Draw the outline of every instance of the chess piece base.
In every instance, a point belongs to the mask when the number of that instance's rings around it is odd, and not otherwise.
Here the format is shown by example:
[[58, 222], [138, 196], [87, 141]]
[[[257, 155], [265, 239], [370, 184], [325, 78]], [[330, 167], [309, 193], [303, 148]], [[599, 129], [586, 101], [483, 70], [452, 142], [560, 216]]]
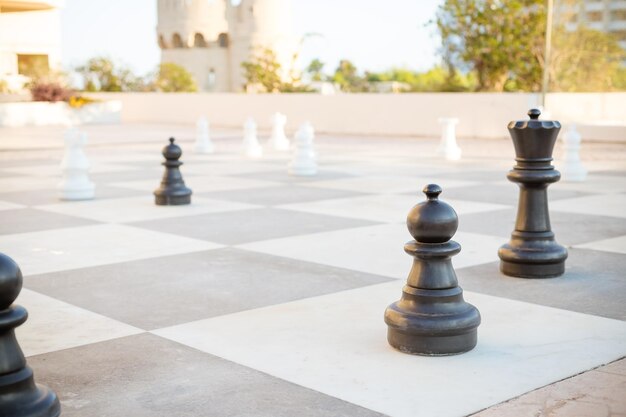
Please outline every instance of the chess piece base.
[[57, 417], [61, 415], [61, 407], [58, 399], [55, 393], [46, 387], [34, 383], [33, 378], [33, 372], [28, 366], [18, 371], [0, 377], [0, 417]]
[[254, 147], [249, 147], [246, 149], [245, 156], [249, 158], [261, 158], [263, 155], [263, 150], [261, 146], [252, 146]]
[[390, 305], [385, 312], [385, 321], [388, 326], [387, 338], [390, 345], [401, 352], [418, 355], [429, 356], [446, 356], [464, 353], [473, 349], [477, 343], [477, 328], [481, 322], [480, 314], [476, 308], [463, 300], [462, 291], [460, 287], [438, 290], [419, 289], [406, 285], [403, 290], [403, 295], [401, 300]]
[[454, 148], [440, 148], [437, 150], [437, 154], [447, 160], [460, 160], [462, 155], [462, 151], [460, 147], [456, 147]]
[[191, 192], [190, 189], [188, 194], [176, 195], [155, 194], [155, 205], [187, 205], [191, 203]]
[[554, 241], [554, 234], [551, 232], [536, 233], [515, 231], [510, 242], [500, 247], [498, 251], [498, 255], [501, 260], [500, 269], [503, 274], [514, 277], [523, 278], [551, 278], [561, 276], [565, 271], [565, 261], [568, 256], [567, 249]]
[[317, 175], [317, 167], [311, 167], [309, 168], [289, 168], [288, 173], [293, 176], [313, 176]]
[[194, 148], [194, 152], [200, 154], [210, 154], [214, 153], [214, 147], [212, 146], [195, 146]]
[[69, 201], [74, 201], [89, 200], [94, 199], [95, 195], [95, 188], [93, 185], [89, 187], [67, 190], [69, 189], [61, 189], [59, 193], [59, 199]]

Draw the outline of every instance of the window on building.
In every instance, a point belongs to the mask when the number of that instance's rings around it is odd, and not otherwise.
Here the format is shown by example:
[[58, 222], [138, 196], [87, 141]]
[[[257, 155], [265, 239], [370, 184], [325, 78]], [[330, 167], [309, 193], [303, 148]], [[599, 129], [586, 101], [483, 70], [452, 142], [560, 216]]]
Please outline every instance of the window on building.
[[159, 35], [158, 42], [160, 48], [163, 49], [167, 49], [168, 47], [167, 43], [163, 35]]
[[612, 21], [626, 21], [626, 9], [622, 9], [624, 10], [615, 10], [611, 11], [611, 15], [610, 16]]
[[603, 15], [602, 11], [590, 11], [592, 12], [587, 12], [587, 21], [592, 22], [599, 22], [603, 20]]
[[206, 41], [204, 37], [201, 33], [196, 33], [194, 37], [194, 47], [201, 47], [203, 48], [208, 46]]
[[184, 46], [182, 39], [182, 38], [179, 33], [175, 33], [172, 38], [172, 44], [174, 48], [183, 48]]
[[229, 46], [229, 38], [227, 33], [220, 33], [218, 37], [218, 45], [223, 48], [225, 48]]
[[48, 55], [36, 54], [17, 54], [18, 64], [18, 73], [30, 77], [39, 77], [45, 75], [49, 72], [49, 60]]

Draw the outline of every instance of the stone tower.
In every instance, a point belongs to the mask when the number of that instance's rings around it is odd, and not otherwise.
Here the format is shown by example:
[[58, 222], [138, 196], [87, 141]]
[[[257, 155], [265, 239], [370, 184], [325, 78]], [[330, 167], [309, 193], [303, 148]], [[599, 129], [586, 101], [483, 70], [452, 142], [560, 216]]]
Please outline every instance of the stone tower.
[[229, 92], [241, 91], [245, 83], [241, 63], [247, 61], [264, 48], [270, 48], [275, 52], [283, 70], [283, 77], [287, 76], [292, 65], [293, 56], [297, 49], [297, 42], [292, 34], [291, 25], [291, 0], [242, 0], [238, 2], [231, 0], [158, 0], [158, 16], [157, 35], [162, 54], [160, 62], [173, 62], [186, 68], [194, 77], [200, 91]]

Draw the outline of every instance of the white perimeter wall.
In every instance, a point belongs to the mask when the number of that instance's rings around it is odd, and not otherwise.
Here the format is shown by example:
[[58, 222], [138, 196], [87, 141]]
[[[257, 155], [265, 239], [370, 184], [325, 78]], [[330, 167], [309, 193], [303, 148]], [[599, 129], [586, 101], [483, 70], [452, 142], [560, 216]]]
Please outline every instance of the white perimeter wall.
[[[215, 127], [241, 127], [247, 117], [255, 117], [260, 129], [269, 129], [272, 114], [278, 111], [288, 115], [287, 129], [293, 131], [305, 120], [311, 121], [318, 132], [372, 135], [438, 136], [441, 130], [437, 122], [438, 117], [455, 117], [461, 119], [456, 132], [461, 137], [499, 138], [508, 136], [506, 127], [509, 121], [527, 118], [526, 111], [538, 104], [538, 95], [521, 93], [426, 93], [404, 94], [339, 94], [335, 95], [295, 94], [178, 93], [100, 93], [89, 95], [96, 98], [120, 100], [123, 104], [122, 121], [127, 122], [194, 123], [199, 116], [206, 116]], [[565, 123], [576, 120], [585, 139], [597, 139], [626, 141], [626, 93], [559, 93], [548, 95], [547, 105], [552, 117]]]

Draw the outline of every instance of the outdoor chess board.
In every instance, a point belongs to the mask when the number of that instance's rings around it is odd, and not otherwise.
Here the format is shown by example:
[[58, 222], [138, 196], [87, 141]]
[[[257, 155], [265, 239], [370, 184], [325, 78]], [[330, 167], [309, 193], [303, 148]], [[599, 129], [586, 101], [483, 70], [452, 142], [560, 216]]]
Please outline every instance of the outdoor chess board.
[[[268, 151], [262, 159], [250, 160], [241, 156], [239, 132], [213, 132], [216, 155], [193, 154], [193, 126], [89, 126], [90, 143], [85, 150], [92, 164], [91, 178], [96, 184], [96, 200], [64, 203], [56, 197], [62, 141], [61, 129], [39, 128], [2, 131], [0, 165], [0, 250], [16, 260], [24, 273], [24, 289], [16, 302], [29, 310], [30, 318], [16, 333], [38, 383], [48, 385], [61, 397], [64, 417], [151, 416], [185, 417], [216, 416], [458, 416], [470, 414], [626, 356], [626, 152], [623, 145], [584, 144], [583, 158], [591, 172], [586, 183], [556, 183], [549, 188], [551, 218], [557, 241], [570, 250], [564, 277], [546, 280], [515, 279], [499, 274], [497, 251], [513, 231], [518, 189], [504, 177], [515, 161], [510, 140], [460, 141], [465, 157], [456, 163], [435, 158], [436, 140], [403, 138], [317, 137], [320, 171], [316, 177], [290, 177], [285, 170], [290, 154]], [[464, 249], [452, 260], [467, 301], [477, 306], [482, 316], [477, 348], [468, 353], [447, 358], [404, 355], [387, 345], [383, 311], [399, 297], [412, 260], [402, 249], [410, 237], [404, 220], [410, 208], [424, 199], [421, 189], [430, 182], [443, 186], [442, 198], [459, 213], [459, 230], [454, 238]], [[182, 173], [193, 193], [191, 206], [155, 207], [153, 193], [163, 172], [160, 152], [170, 134], [176, 136], [184, 151]], [[611, 372], [626, 375], [623, 364]]]

